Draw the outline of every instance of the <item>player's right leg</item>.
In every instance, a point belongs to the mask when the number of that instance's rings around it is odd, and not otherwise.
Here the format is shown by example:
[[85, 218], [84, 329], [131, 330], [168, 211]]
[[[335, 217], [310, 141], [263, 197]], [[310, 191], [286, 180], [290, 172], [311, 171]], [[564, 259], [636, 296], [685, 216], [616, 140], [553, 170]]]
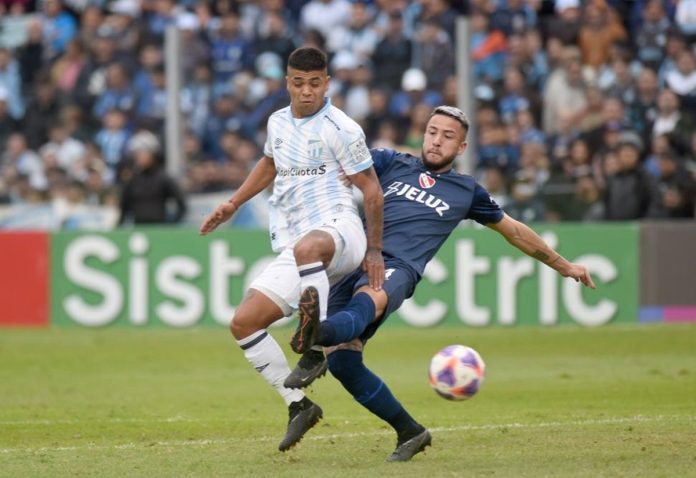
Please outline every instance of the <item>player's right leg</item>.
[[301, 440], [304, 434], [322, 418], [322, 409], [312, 402], [300, 391], [287, 388], [282, 384], [290, 372], [287, 360], [281, 348], [267, 330], [270, 325], [291, 312], [299, 290], [299, 279], [291, 252], [281, 253], [251, 284], [250, 289], [238, 307], [230, 326], [231, 331], [247, 359], [269, 384], [277, 390], [288, 406], [289, 418], [287, 432], [279, 446], [281, 452], [289, 449]]
[[329, 371], [341, 382], [344, 387], [357, 401], [371, 412], [392, 426], [397, 434], [397, 446], [386, 461], [407, 461], [430, 445], [432, 440], [430, 433], [427, 429], [413, 419], [391, 392], [387, 385], [364, 365], [362, 351], [363, 343], [357, 339], [349, 344], [344, 344], [333, 349], [328, 355]]

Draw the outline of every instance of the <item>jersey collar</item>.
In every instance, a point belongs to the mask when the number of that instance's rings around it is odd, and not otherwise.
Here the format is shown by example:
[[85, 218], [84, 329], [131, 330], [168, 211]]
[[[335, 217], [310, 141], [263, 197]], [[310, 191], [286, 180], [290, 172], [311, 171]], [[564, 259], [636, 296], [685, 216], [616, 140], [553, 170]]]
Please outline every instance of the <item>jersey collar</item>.
[[288, 108], [288, 114], [291, 122], [293, 126], [298, 127], [302, 126], [326, 111], [331, 105], [331, 101], [329, 97], [324, 97], [324, 105], [313, 115], [308, 117], [297, 119], [293, 117], [291, 107]]

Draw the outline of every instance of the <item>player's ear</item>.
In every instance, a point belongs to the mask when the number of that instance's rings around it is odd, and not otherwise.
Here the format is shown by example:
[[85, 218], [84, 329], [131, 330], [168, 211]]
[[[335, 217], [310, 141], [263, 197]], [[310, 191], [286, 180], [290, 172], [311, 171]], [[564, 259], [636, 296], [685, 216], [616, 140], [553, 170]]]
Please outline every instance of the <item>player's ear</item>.
[[459, 145], [457, 154], [459, 155], [463, 154], [466, 149], [466, 148], [468, 145], [468, 143], [464, 139]]

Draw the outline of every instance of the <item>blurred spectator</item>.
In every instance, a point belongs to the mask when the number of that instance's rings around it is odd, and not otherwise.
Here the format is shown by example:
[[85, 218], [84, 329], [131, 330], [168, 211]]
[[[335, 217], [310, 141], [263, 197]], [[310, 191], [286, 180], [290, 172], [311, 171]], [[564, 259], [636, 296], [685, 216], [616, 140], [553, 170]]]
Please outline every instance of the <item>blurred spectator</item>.
[[507, 188], [505, 175], [503, 170], [495, 167], [483, 169], [480, 181], [481, 183], [486, 189], [490, 193], [491, 197], [500, 207], [505, 208], [510, 201], [510, 199]]
[[579, 50], [575, 47], [565, 47], [563, 55], [563, 63], [561, 67], [553, 71], [544, 89], [544, 94], [543, 128], [546, 133], [553, 133], [557, 131], [558, 119], [561, 115], [568, 116], [573, 123], [581, 118], [587, 105], [586, 93], [586, 84], [583, 76], [581, 59]]
[[97, 98], [93, 110], [93, 115], [97, 118], [103, 117], [109, 110], [118, 109], [130, 114], [136, 105], [136, 98], [135, 93], [132, 88], [129, 75], [125, 67], [119, 63], [111, 63], [106, 70], [106, 88]]
[[31, 16], [27, 14], [26, 5], [27, 1], [14, 1], [7, 10], [4, 4], [0, 5], [3, 9], [0, 13], [0, 47], [6, 48], [13, 50], [21, 46], [27, 41], [28, 33], [28, 26], [31, 21]]
[[547, 37], [557, 38], [565, 45], [575, 45], [577, 42], [581, 21], [580, 0], [555, 0], [555, 6], [556, 16], [552, 16], [546, 27], [546, 33]]
[[675, 21], [681, 32], [689, 38], [690, 44], [696, 42], [696, 0], [681, 0], [677, 3], [675, 15]]
[[235, 74], [253, 67], [253, 56], [249, 42], [240, 34], [239, 27], [239, 18], [237, 14], [230, 12], [222, 17], [220, 27], [213, 39], [211, 43], [211, 56], [215, 82], [219, 85], [230, 80]]
[[27, 107], [23, 123], [23, 129], [29, 145], [31, 149], [37, 149], [47, 141], [48, 137], [48, 127], [57, 121], [59, 111], [59, 107], [54, 86], [48, 79], [42, 80], [35, 85], [34, 94]]
[[195, 68], [190, 82], [186, 84], [182, 91], [181, 108], [189, 117], [189, 127], [199, 138], [203, 138], [209, 113], [212, 93], [212, 73], [207, 63], [198, 63]]
[[661, 196], [662, 206], [665, 217], [673, 219], [693, 219], [696, 215], [696, 182], [693, 177], [685, 168], [682, 160], [675, 155], [673, 151], [668, 150], [658, 156], [658, 165], [660, 174], [658, 181], [658, 189]]
[[414, 155], [418, 155], [422, 152], [423, 138], [423, 132], [430, 117], [432, 110], [432, 108], [426, 104], [421, 103], [414, 106], [411, 111], [410, 120], [410, 126], [405, 135], [402, 147], [398, 149], [408, 151]]
[[456, 16], [456, 11], [452, 9], [450, 3], [446, 0], [426, 0], [422, 2], [422, 10], [417, 20], [420, 23], [433, 23], [440, 27], [447, 35], [449, 41], [452, 42], [455, 38]]
[[103, 127], [97, 134], [95, 138], [95, 143], [99, 148], [101, 156], [111, 170], [115, 172], [125, 151], [126, 146], [130, 135], [126, 127], [127, 121], [127, 116], [123, 111], [116, 109], [111, 109], [103, 116]]
[[[186, 203], [182, 193], [174, 180], [168, 176], [158, 162], [155, 151], [147, 147], [134, 149], [134, 169], [131, 177], [125, 184], [121, 195], [120, 206], [121, 213], [119, 224], [131, 222], [137, 225], [150, 224], [178, 223], [186, 212]], [[168, 215], [168, 205], [169, 201], [173, 202], [173, 212]]]
[[506, 207], [506, 213], [514, 218], [527, 223], [539, 222], [544, 220], [545, 216], [545, 208], [543, 203], [537, 194], [537, 188], [534, 183], [535, 179], [527, 174], [520, 172], [514, 176], [510, 190], [510, 201]]
[[498, 105], [499, 112], [502, 120], [506, 123], [512, 123], [518, 112], [525, 110], [529, 110], [532, 106], [529, 98], [533, 95], [529, 92], [525, 91], [525, 80], [520, 70], [514, 67], [508, 67], [505, 71], [503, 90]]
[[10, 135], [7, 141], [0, 160], [0, 171], [3, 177], [9, 178], [11, 174], [7, 171], [10, 167], [19, 175], [26, 177], [28, 181], [28, 185], [35, 190], [45, 190], [47, 183], [41, 159], [36, 153], [28, 148], [25, 137], [20, 133], [15, 133]]
[[157, 0], [153, 11], [147, 17], [147, 25], [148, 33], [156, 39], [160, 41], [163, 37], [166, 29], [169, 25], [175, 24], [179, 8], [175, 0]]
[[208, 63], [210, 56], [210, 49], [208, 44], [199, 33], [199, 22], [196, 16], [190, 13], [183, 13], [178, 16], [177, 25], [181, 33], [181, 45], [182, 51], [186, 52], [182, 59], [183, 76], [187, 78], [191, 77], [196, 66], [201, 63]]
[[454, 53], [452, 43], [449, 37], [437, 22], [431, 20], [424, 23], [415, 36], [413, 47], [413, 65], [422, 70], [428, 72], [428, 81], [432, 89], [441, 89], [447, 77], [454, 72]]
[[653, 125], [652, 136], [658, 136], [666, 133], [670, 140], [671, 145], [681, 154], [685, 154], [689, 148], [689, 142], [691, 134], [694, 130], [693, 120], [687, 115], [680, 110], [680, 103], [679, 99], [675, 93], [668, 89], [663, 89], [658, 96], [658, 109], [657, 116]]
[[69, 136], [63, 125], [57, 123], [49, 126], [49, 142], [43, 145], [39, 151], [40, 156], [54, 155], [58, 166], [68, 173], [73, 178], [78, 178], [82, 176], [84, 164], [82, 159], [85, 152], [85, 147], [82, 142]]
[[507, 39], [503, 33], [499, 31], [489, 29], [489, 18], [481, 12], [473, 12], [471, 19], [471, 57], [474, 62], [474, 74], [477, 80], [482, 81], [494, 82], [502, 79], [507, 59], [507, 50], [508, 48]]
[[642, 142], [638, 136], [632, 133], [622, 135], [619, 141], [617, 170], [615, 174], [610, 175], [607, 179], [605, 202], [605, 220], [634, 220], [648, 217], [652, 218], [661, 216], [660, 201], [656, 184], [652, 177], [642, 167], [640, 163], [640, 156], [643, 147]]
[[301, 9], [300, 22], [301, 29], [305, 31], [316, 30], [325, 38], [329, 37], [332, 31], [349, 23], [351, 12], [351, 4], [346, 0], [311, 0]]
[[160, 64], [156, 66], [149, 72], [150, 78], [151, 88], [140, 96], [134, 113], [140, 122], [145, 122], [150, 125], [158, 132], [162, 130], [166, 113], [167, 101], [164, 66]]
[[44, 49], [41, 22], [36, 18], [29, 20], [27, 34], [27, 40], [16, 50], [16, 57], [19, 65], [23, 89], [25, 93], [33, 90], [35, 78], [41, 71], [43, 64]]
[[643, 11], [643, 22], [636, 35], [635, 42], [638, 49], [638, 58], [643, 65], [656, 71], [659, 67], [663, 57], [669, 29], [671, 25], [663, 6], [662, 0], [650, 0], [645, 3]]
[[236, 131], [240, 129], [243, 121], [243, 117], [238, 109], [239, 106], [238, 101], [234, 96], [228, 93], [223, 93], [214, 102], [213, 114], [209, 116], [206, 122], [203, 138], [203, 151], [215, 158], [220, 157], [221, 151], [219, 144], [219, 139], [226, 130]]
[[274, 11], [266, 12], [265, 20], [260, 27], [259, 39], [256, 43], [256, 50], [259, 52], [272, 52], [279, 56], [282, 60], [283, 67], [285, 66], [291, 53], [296, 47], [293, 37], [288, 24], [286, 18], [278, 12]]
[[421, 102], [433, 108], [441, 103], [441, 96], [437, 91], [427, 88], [427, 78], [425, 74], [422, 70], [415, 68], [410, 68], [404, 72], [402, 79], [401, 86], [402, 90], [393, 95], [390, 107], [390, 114], [397, 118], [407, 118], [413, 106]]
[[641, 137], [647, 138], [651, 133], [654, 122], [657, 116], [657, 107], [658, 87], [657, 76], [654, 70], [646, 67], [641, 70], [636, 82], [636, 94], [633, 103], [629, 105], [629, 120], [633, 129], [638, 132]]
[[41, 18], [44, 44], [48, 58], [53, 59], [63, 53], [68, 43], [77, 34], [77, 23], [72, 15], [63, 9], [63, 2], [60, 0], [42, 0], [43, 12]]
[[54, 64], [51, 70], [51, 74], [52, 80], [56, 85], [60, 91], [68, 93], [74, 90], [81, 71], [85, 65], [86, 61], [84, 46], [78, 38], [74, 38], [68, 43], [64, 54], [60, 56]]
[[8, 96], [8, 92], [0, 87], [0, 150], [4, 149], [7, 141], [9, 137], [20, 129], [19, 124], [9, 113]]
[[379, 67], [374, 69], [374, 81], [376, 85], [398, 91], [403, 74], [409, 67], [411, 63], [412, 49], [411, 42], [403, 35], [403, 16], [401, 12], [395, 11], [389, 15], [389, 21], [388, 28], [383, 39], [378, 44], [372, 57], [373, 65], [379, 65]]
[[678, 54], [677, 61], [677, 69], [669, 72], [665, 75], [665, 82], [667, 87], [680, 96], [681, 104], [688, 110], [693, 111], [696, 107], [696, 57], [693, 51], [686, 50]]
[[583, 58], [583, 63], [591, 66], [596, 69], [606, 62], [610, 46], [616, 42], [625, 39], [627, 35], [625, 30], [616, 16], [616, 13], [601, 0], [600, 1], [590, 2], [585, 6], [585, 18], [579, 32], [578, 42]]
[[665, 47], [663, 60], [658, 72], [659, 81], [661, 86], [664, 86], [666, 76], [676, 70], [679, 56], [688, 49], [684, 36], [679, 32], [673, 29], [668, 33], [667, 43]]
[[491, 15], [491, 27], [492, 29], [501, 31], [508, 36], [514, 33], [523, 33], [528, 30], [533, 29], [536, 25], [536, 13], [529, 2], [522, 0], [502, 0], [497, 3], [498, 5]]
[[327, 41], [327, 50], [330, 52], [336, 52], [344, 50], [351, 51], [361, 61], [367, 61], [373, 53], [380, 39], [373, 26], [371, 20], [371, 15], [365, 2], [359, 0], [352, 2], [351, 7], [349, 20], [346, 25], [339, 25], [328, 33], [326, 37]]
[[0, 48], [0, 87], [5, 93], [8, 112], [16, 120], [21, 119], [24, 113], [24, 105], [22, 93], [22, 79], [20, 75], [20, 68], [16, 60], [13, 59], [9, 51], [4, 48]]
[[259, 99], [253, 108], [246, 116], [241, 126], [241, 130], [246, 137], [251, 139], [255, 139], [258, 132], [263, 126], [272, 113], [285, 106], [289, 100], [284, 80], [285, 75], [281, 58], [273, 53], [268, 52], [262, 54], [257, 58], [258, 72], [260, 77], [258, 83], [260, 90], [258, 95]]
[[369, 93], [369, 108], [370, 112], [363, 122], [368, 145], [371, 145], [374, 139], [375, 139], [382, 124], [390, 120], [388, 109], [388, 105], [389, 95], [387, 91], [379, 88], [372, 88]]
[[371, 66], [361, 60], [352, 72], [349, 85], [345, 93], [346, 105], [345, 112], [354, 120], [361, 122], [369, 115], [370, 111], [369, 85], [372, 79]]
[[107, 18], [107, 24], [112, 30], [112, 35], [116, 41], [118, 50], [125, 52], [131, 52], [137, 48], [140, 40], [140, 33], [137, 22], [140, 15], [140, 3], [136, 0], [117, 0], [110, 4], [110, 10], [113, 14]]

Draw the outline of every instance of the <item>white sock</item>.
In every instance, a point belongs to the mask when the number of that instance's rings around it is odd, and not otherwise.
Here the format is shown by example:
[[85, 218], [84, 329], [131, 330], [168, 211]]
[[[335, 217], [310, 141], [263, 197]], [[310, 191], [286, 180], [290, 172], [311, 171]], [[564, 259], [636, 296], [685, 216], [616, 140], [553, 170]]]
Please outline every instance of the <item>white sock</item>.
[[329, 294], [329, 280], [322, 262], [315, 262], [298, 266], [299, 275], [301, 280], [300, 289], [302, 293], [307, 287], [311, 286], [315, 287], [319, 294], [320, 310], [319, 320], [323, 321], [326, 319]]
[[290, 373], [290, 369], [286, 358], [281, 348], [272, 336], [264, 329], [262, 329], [247, 337], [236, 342], [242, 349], [246, 358], [268, 383], [275, 388], [288, 405], [293, 402], [300, 401], [305, 395], [301, 390], [295, 389], [290, 389], [283, 386], [283, 383]]

